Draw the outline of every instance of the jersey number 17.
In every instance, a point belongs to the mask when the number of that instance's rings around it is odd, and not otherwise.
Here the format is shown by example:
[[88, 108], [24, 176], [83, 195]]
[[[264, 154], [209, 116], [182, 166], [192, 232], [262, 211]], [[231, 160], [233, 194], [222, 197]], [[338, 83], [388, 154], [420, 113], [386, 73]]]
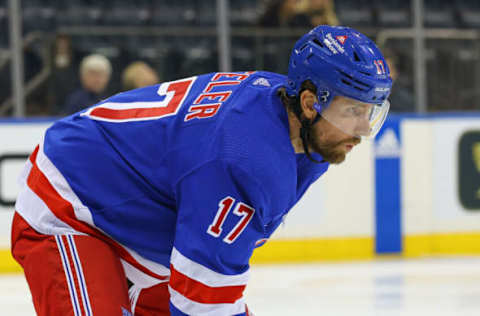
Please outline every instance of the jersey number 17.
[[[237, 224], [235, 226], [223, 239], [223, 241], [229, 244], [233, 243], [240, 235], [244, 230], [252, 218], [255, 212], [255, 209], [242, 202], [237, 202], [232, 214], [234, 214], [241, 217]], [[219, 208], [213, 221], [208, 228], [207, 233], [215, 237], [219, 237], [223, 231], [222, 227], [228, 215], [232, 208], [235, 203], [235, 199], [229, 196], [219, 201]]]

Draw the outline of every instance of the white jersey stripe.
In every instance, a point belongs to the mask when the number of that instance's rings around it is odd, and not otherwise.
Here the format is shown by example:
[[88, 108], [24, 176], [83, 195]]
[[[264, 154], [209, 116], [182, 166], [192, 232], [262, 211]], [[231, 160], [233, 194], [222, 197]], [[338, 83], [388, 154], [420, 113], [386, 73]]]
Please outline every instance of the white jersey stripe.
[[55, 237], [60, 254], [61, 259], [64, 270], [72, 304], [73, 310], [76, 316], [81, 316], [81, 311], [79, 305], [78, 298], [77, 294], [75, 290], [76, 289], [75, 284], [74, 277], [71, 271], [70, 266], [69, 260], [67, 256], [65, 247], [61, 238], [61, 236], [55, 236]]
[[[130, 263], [123, 259], [120, 260], [122, 264], [126, 275], [129, 280], [136, 285], [141, 288], [147, 288], [163, 282], [168, 282], [169, 280], [168, 278], [164, 280], [160, 280], [149, 275], [141, 271]], [[171, 271], [167, 270], [169, 271], [164, 275], [169, 276]], [[165, 270], [167, 268], [162, 266]], [[154, 271], [152, 272], [159, 273]]]
[[30, 159], [27, 159], [22, 170], [17, 179], [17, 186], [21, 188], [27, 185], [26, 182], [27, 179], [32, 167], [32, 163], [31, 163]]
[[93, 219], [89, 210], [80, 200], [71, 188], [67, 181], [55, 166], [45, 154], [43, 148], [43, 141], [41, 142], [36, 161], [38, 167], [47, 178], [52, 185], [60, 196], [71, 204], [72, 204], [77, 219], [82, 221], [90, 225], [90, 226], [94, 226]]
[[122, 245], [123, 248], [127, 250], [127, 251], [139, 264], [158, 275], [165, 276], [169, 276], [170, 274], [170, 269], [161, 264], [145, 258], [141, 256], [135, 251], [127, 247]]
[[88, 115], [90, 119], [94, 120], [101, 121], [116, 123], [130, 122], [137, 121], [145, 121], [158, 119], [164, 117], [168, 116], [170, 115], [151, 116], [135, 118], [123, 119], [115, 119], [105, 118], [97, 116], [92, 115]]
[[134, 283], [130, 288], [128, 291], [131, 309], [132, 313], [135, 314], [135, 310], [138, 299], [142, 288], [138, 286]]
[[18, 213], [37, 231], [44, 234], [49, 235], [78, 234], [82, 234], [74, 229], [70, 226], [56, 217], [42, 200], [26, 185], [21, 188], [21, 189], [17, 197], [15, 208]]
[[241, 274], [235, 275], [227, 275], [216, 272], [186, 257], [175, 248], [173, 248], [171, 256], [171, 262], [175, 269], [185, 275], [208, 286], [212, 287], [235, 286], [243, 286], [247, 284], [250, 275], [249, 270]]
[[69, 243], [71, 255], [73, 259], [74, 265], [79, 281], [84, 308], [86, 312], [87, 316], [92, 316], [92, 311], [90, 302], [86, 283], [83, 271], [76, 247], [74, 239], [72, 235], [67, 235], [68, 245]]

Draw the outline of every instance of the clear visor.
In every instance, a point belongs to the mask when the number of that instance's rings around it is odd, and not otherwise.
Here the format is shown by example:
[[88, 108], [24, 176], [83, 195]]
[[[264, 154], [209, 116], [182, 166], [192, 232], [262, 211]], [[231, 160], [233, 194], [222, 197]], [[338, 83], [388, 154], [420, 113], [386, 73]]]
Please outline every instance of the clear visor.
[[387, 99], [381, 104], [364, 103], [356, 100], [345, 97], [336, 96], [329, 105], [329, 106], [321, 111], [321, 116], [330, 123], [344, 132], [352, 136], [359, 137], [374, 138], [382, 126], [389, 111], [390, 103]]

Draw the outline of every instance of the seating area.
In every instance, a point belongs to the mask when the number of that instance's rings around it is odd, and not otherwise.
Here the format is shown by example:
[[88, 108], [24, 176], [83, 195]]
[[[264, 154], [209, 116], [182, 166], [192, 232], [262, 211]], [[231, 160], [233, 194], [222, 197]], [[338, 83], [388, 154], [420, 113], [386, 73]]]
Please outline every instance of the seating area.
[[[181, 0], [177, 1], [159, 0], [107, 0], [103, 1], [85, 0], [69, 0], [65, 1], [45, 0], [21, 0], [22, 10], [23, 32], [28, 33], [33, 31], [54, 32], [63, 27], [107, 26], [114, 27], [122, 26], [127, 27], [164, 27], [168, 26], [185, 27], [214, 27], [216, 23], [216, 0]], [[341, 24], [357, 27], [384, 28], [411, 27], [413, 19], [411, 12], [411, 1], [397, 0], [335, 0], [335, 11]], [[424, 23], [426, 27], [465, 28], [480, 28], [480, 0], [425, 0]], [[267, 0], [244, 0], [240, 1], [230, 1], [230, 19], [233, 27], [244, 26], [255, 26], [266, 5]], [[7, 0], [0, 0], [0, 29], [4, 30], [8, 29]], [[8, 43], [8, 32], [0, 32], [0, 47], [6, 47]]]
[[[21, 0], [24, 33], [35, 31], [54, 32], [60, 28], [74, 26], [97, 26], [160, 27], [164, 26], [193, 27], [216, 26], [216, 0], [181, 0], [177, 1], [159, 0], [107, 0], [103, 1], [85, 0], [69, 0], [65, 1], [45, 0]], [[360, 28], [365, 27], [382, 28], [411, 27], [413, 19], [411, 12], [411, 1], [397, 0], [335, 0], [335, 11], [341, 24]], [[463, 28], [480, 28], [480, 0], [425, 0], [424, 23], [426, 27]], [[255, 26], [266, 5], [267, 0], [243, 0], [241, 1], [230, 1], [230, 18], [232, 26]], [[0, 29], [7, 29], [8, 21], [7, 8], [8, 0], [0, 0]], [[7, 32], [0, 32], [0, 47], [6, 47], [8, 42]]]
[[[172, 1], [162, 0], [136, 0], [132, 1], [122, 0], [108, 0], [104, 1], [82, 0], [54, 1], [50, 0], [22, 0], [24, 26], [27, 30], [31, 29], [50, 30], [55, 27], [88, 25], [103, 26], [190, 26], [201, 26], [216, 25], [216, 0], [197, 1], [193, 0]], [[240, 25], [255, 24], [257, 1], [232, 1], [232, 22]]]
[[[215, 25], [216, 17], [216, 0], [181, 0], [177, 1], [157, 0], [108, 0], [104, 1], [82, 0], [57, 1], [53, 0], [22, 0], [24, 27], [28, 30], [34, 29], [49, 30], [56, 27], [70, 25], [95, 25], [114, 26], [119, 25], [142, 26], [160, 26], [164, 25], [191, 26], [196, 25], [200, 26]], [[344, 24], [355, 26], [369, 26], [408, 27], [411, 22], [411, 1], [397, 0], [335, 0], [335, 7], [339, 20]], [[425, 25], [433, 27], [475, 27], [479, 26], [480, 2], [476, 0], [425, 0]], [[265, 6], [266, 1], [256, 0], [230, 1], [232, 25], [255, 25], [259, 15]], [[7, 0], [0, 0], [0, 8], [7, 6]]]
[[[90, 53], [100, 53], [109, 58], [113, 66], [112, 82], [109, 88], [112, 92], [119, 91], [121, 72], [127, 64], [135, 60], [145, 61], [158, 72], [162, 81], [171, 80], [185, 76], [218, 70], [218, 51], [215, 31], [216, 23], [216, 0], [180, 0], [176, 1], [160, 0], [107, 0], [103, 1], [85, 0], [21, 0], [23, 33], [28, 34], [37, 31], [44, 33], [46, 40], [43, 47], [52, 47], [55, 35], [65, 30], [70, 37], [77, 61]], [[334, 0], [336, 14], [341, 24], [355, 27], [361, 30], [371, 30], [370, 35], [374, 37], [377, 31], [386, 28], [410, 28], [413, 22], [412, 9], [413, 1], [397, 0]], [[239, 70], [262, 69], [283, 73], [287, 71], [286, 61], [297, 35], [286, 38], [272, 37], [256, 37], [253, 30], [251, 36], [238, 35], [232, 36], [232, 68]], [[446, 28], [465, 29], [480, 28], [480, 0], [424, 0], [424, 26], [430, 28]], [[453, 45], [440, 49], [433, 44], [428, 46], [428, 67], [432, 68], [432, 73], [438, 73], [441, 82], [435, 86], [451, 86], [444, 76], [451, 74], [431, 56], [448, 56], [451, 67], [471, 63], [480, 64], [479, 55], [471, 45], [457, 47]], [[267, 0], [249, 0], [235, 1], [231, 0], [229, 4], [231, 25], [233, 31], [256, 26], [266, 6]], [[405, 39], [391, 48], [400, 60], [399, 71], [413, 79], [412, 62], [412, 45], [406, 45], [409, 40]], [[8, 30], [8, 0], [0, 0], [0, 30]], [[155, 35], [154, 30], [165, 31], [169, 28], [175, 30], [210, 30], [202, 36], [186, 33]], [[137, 32], [123, 34], [119, 32], [114, 33], [92, 31], [95, 26], [113, 30], [119, 27]], [[0, 49], [8, 47], [8, 32], [2, 31], [0, 35]], [[43, 45], [35, 45], [32, 50], [41, 49]], [[438, 102], [443, 102], [449, 98], [441, 97]], [[84, 35], [81, 30], [91, 30]], [[142, 34], [142, 29], [149, 30]]]

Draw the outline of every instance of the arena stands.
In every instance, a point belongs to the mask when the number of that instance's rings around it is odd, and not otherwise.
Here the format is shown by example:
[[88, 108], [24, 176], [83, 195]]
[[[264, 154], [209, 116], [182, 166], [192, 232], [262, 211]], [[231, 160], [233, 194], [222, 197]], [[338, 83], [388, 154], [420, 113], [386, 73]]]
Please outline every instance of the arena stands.
[[[104, 54], [112, 63], [113, 71], [108, 93], [114, 93], [120, 90], [120, 75], [125, 66], [135, 60], [145, 61], [157, 71], [163, 80], [170, 80], [195, 73], [211, 72], [218, 69], [218, 56], [216, 34], [216, 0], [180, 0], [176, 1], [158, 0], [108, 0], [104, 1], [84, 0], [21, 0], [24, 37], [37, 32], [41, 38], [31, 42], [29, 49], [42, 59], [42, 64], [47, 68], [50, 56], [44, 52], [50, 51], [57, 34], [65, 34], [70, 37], [77, 64], [82, 57], [92, 53]], [[230, 21], [232, 28], [232, 67], [237, 70], [262, 69], [280, 72], [286, 72], [286, 59], [295, 39], [305, 29], [256, 29], [258, 20], [267, 6], [268, 0], [230, 1]], [[474, 69], [479, 64], [478, 47], [472, 42], [454, 38], [448, 40], [432, 38], [427, 41], [427, 58], [429, 75], [428, 90], [429, 99], [435, 100], [436, 107], [429, 110], [471, 109], [472, 102], [478, 98], [473, 91], [479, 80], [480, 74], [471, 72], [460, 80], [450, 76], [463, 69]], [[340, 24], [354, 26], [374, 38], [385, 29], [407, 29], [412, 27], [411, 1], [397, 0], [336, 0], [333, 5]], [[430, 29], [477, 30], [480, 26], [480, 2], [476, 0], [425, 0], [424, 26]], [[412, 38], [393, 37], [382, 43], [397, 55], [397, 69], [407, 83], [408, 89], [413, 90], [412, 51]], [[8, 30], [7, 0], [0, 0], [0, 29]], [[8, 32], [0, 32], [0, 53], [8, 46]], [[59, 104], [46, 104], [44, 113], [56, 114]], [[3, 63], [0, 55], [0, 72], [5, 74], [8, 63]], [[0, 105], [5, 102], [6, 94], [0, 92]], [[457, 95], [444, 96], [451, 89], [457, 91]], [[37, 89], [47, 86], [47, 81]], [[399, 107], [399, 111], [407, 110]]]

